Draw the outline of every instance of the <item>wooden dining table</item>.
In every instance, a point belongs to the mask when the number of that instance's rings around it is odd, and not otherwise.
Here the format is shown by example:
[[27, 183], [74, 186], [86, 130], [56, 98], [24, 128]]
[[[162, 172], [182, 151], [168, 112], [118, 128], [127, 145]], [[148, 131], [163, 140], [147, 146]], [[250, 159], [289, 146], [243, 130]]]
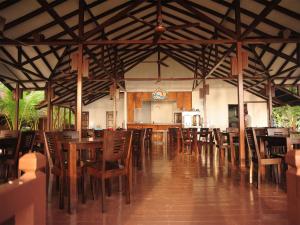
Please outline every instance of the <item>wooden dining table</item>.
[[78, 149], [83, 150], [100, 149], [103, 143], [104, 138], [81, 138], [77, 139], [69, 139], [59, 140], [58, 142], [63, 145], [66, 150], [67, 148], [68, 154], [68, 163], [69, 189], [69, 193], [68, 212], [72, 214], [76, 212], [78, 198], [77, 193], [77, 155], [78, 157], [77, 151]]

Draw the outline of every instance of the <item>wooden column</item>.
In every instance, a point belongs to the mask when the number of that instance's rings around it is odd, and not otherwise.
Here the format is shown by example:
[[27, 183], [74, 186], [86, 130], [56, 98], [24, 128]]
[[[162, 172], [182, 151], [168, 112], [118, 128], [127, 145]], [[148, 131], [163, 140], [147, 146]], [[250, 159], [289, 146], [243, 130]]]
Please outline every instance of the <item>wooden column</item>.
[[15, 115], [13, 127], [14, 130], [18, 130], [19, 126], [19, 106], [20, 92], [19, 83], [16, 84], [15, 93], [15, 97], [14, 95], [16, 104], [15, 109]]
[[69, 109], [69, 125], [68, 127], [70, 130], [71, 126], [71, 121], [72, 111], [70, 107]]
[[127, 129], [127, 91], [124, 91], [124, 123], [123, 128], [126, 129]]
[[286, 172], [287, 186], [287, 190], [288, 214], [289, 224], [293, 225], [296, 224], [300, 224], [300, 194], [299, 196], [300, 190], [300, 151], [298, 150], [290, 150], [292, 151], [288, 151], [286, 155], [285, 160], [288, 165], [288, 171]]
[[204, 127], [208, 127], [207, 124], [207, 117], [206, 102], [206, 81], [207, 80], [203, 79], [203, 121]]
[[272, 125], [272, 85], [270, 79], [267, 84], [267, 91], [268, 99], [267, 103], [268, 119], [268, 126], [271, 127]]
[[61, 125], [60, 116], [60, 111], [61, 107], [59, 105], [57, 108], [57, 128], [60, 129], [60, 123]]
[[63, 111], [63, 129], [67, 128], [66, 127], [66, 122], [65, 124], [66, 120], [65, 122], [66, 114], [66, 109], [64, 106]]
[[238, 81], [238, 97], [239, 117], [239, 144], [240, 162], [240, 167], [245, 167], [245, 130], [244, 111], [244, 98], [243, 79], [242, 59], [242, 44], [241, 42], [237, 42], [237, 51], [236, 53], [237, 57], [237, 61]]
[[116, 91], [116, 83], [114, 80], [113, 87], [114, 92], [113, 95], [113, 130], [116, 130], [117, 126], [117, 119], [116, 117], [117, 111], [116, 107], [117, 109], [117, 104], [116, 93], [117, 89]]
[[52, 128], [52, 111], [53, 107], [51, 101], [51, 96], [52, 98], [51, 94], [52, 90], [51, 92], [51, 82], [49, 82], [51, 81], [47, 82], [47, 91], [46, 89], [47, 93], [47, 131], [50, 131]]
[[83, 53], [83, 46], [84, 45], [80, 44], [78, 46], [78, 66], [77, 85], [77, 95], [76, 114], [76, 121], [77, 121], [76, 125], [76, 129], [79, 133], [79, 137], [81, 137], [82, 119], [82, 97], [82, 71]]

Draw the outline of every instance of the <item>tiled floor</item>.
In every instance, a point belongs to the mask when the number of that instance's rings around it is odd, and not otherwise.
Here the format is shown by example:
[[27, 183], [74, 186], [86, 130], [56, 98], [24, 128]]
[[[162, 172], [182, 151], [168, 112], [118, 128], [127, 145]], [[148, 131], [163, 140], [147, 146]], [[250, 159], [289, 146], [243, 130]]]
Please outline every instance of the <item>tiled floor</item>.
[[263, 183], [260, 191], [248, 184], [248, 178], [247, 173], [231, 167], [227, 162], [221, 161], [215, 151], [204, 153], [199, 157], [184, 154], [171, 156], [171, 154], [163, 150], [161, 146], [154, 145], [152, 153], [146, 156], [144, 171], [135, 172], [133, 196], [131, 204], [126, 205], [124, 196], [116, 191], [108, 199], [108, 213], [101, 214], [100, 200], [90, 200], [84, 205], [79, 203], [77, 215], [68, 215], [66, 210], [59, 210], [55, 201], [49, 205], [47, 219], [49, 225], [73, 224], [88, 225], [172, 225], [201, 224], [205, 225], [220, 224], [236, 225], [241, 224], [250, 225], [280, 225], [287, 224], [286, 199], [286, 193], [275, 185]]

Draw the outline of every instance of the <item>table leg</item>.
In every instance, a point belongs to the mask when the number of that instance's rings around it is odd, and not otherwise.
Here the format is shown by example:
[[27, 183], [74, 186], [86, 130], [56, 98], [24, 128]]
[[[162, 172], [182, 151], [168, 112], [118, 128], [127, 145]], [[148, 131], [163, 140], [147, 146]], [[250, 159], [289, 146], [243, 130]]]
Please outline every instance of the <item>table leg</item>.
[[76, 166], [77, 159], [76, 144], [70, 144], [70, 147], [68, 161], [68, 165], [69, 187], [68, 209], [69, 213], [74, 213], [76, 212], [77, 200], [77, 164]]
[[233, 135], [231, 134], [229, 134], [230, 145], [231, 157], [230, 156], [231, 160], [231, 164], [234, 165], [235, 161], [235, 148], [233, 140]]

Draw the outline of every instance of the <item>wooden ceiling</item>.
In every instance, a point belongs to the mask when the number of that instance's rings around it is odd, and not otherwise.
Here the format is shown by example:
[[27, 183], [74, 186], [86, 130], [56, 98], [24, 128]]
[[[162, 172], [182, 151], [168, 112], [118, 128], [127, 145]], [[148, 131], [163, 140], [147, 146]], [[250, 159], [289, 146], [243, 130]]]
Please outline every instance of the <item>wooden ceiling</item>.
[[44, 89], [47, 82], [51, 81], [56, 96], [53, 100], [53, 104], [74, 106], [76, 95], [76, 74], [70, 70], [70, 55], [77, 50], [79, 42], [84, 44], [84, 57], [90, 60], [90, 77], [85, 79], [83, 85], [83, 104], [88, 104], [108, 94], [109, 87], [115, 79], [120, 87], [125, 87], [124, 74], [153, 54], [158, 54], [160, 59], [157, 64], [158, 79], [165, 79], [160, 74], [160, 67], [166, 57], [170, 57], [194, 73], [194, 80], [191, 90], [200, 84], [201, 79], [222, 79], [234, 85], [238, 84], [236, 79], [231, 77], [230, 57], [235, 55], [236, 41], [242, 41], [244, 50], [249, 53], [249, 66], [244, 71], [244, 89], [266, 99], [265, 88], [267, 81], [271, 80], [280, 93], [292, 98], [273, 98], [274, 104], [300, 104], [300, 98], [290, 93], [286, 88], [298, 84], [300, 80], [299, 65], [300, 50], [299, 46], [300, 38], [300, 3], [296, 0], [229, 0], [225, 1], [211, 0], [166, 0], [156, 1], [138, 0], [134, 1], [108, 0], [69, 0], [65, 1], [25, 0], [9, 0], [0, 2], [0, 24], [5, 24], [3, 31], [0, 35], [0, 80], [11, 89], [17, 81], [23, 89]]

